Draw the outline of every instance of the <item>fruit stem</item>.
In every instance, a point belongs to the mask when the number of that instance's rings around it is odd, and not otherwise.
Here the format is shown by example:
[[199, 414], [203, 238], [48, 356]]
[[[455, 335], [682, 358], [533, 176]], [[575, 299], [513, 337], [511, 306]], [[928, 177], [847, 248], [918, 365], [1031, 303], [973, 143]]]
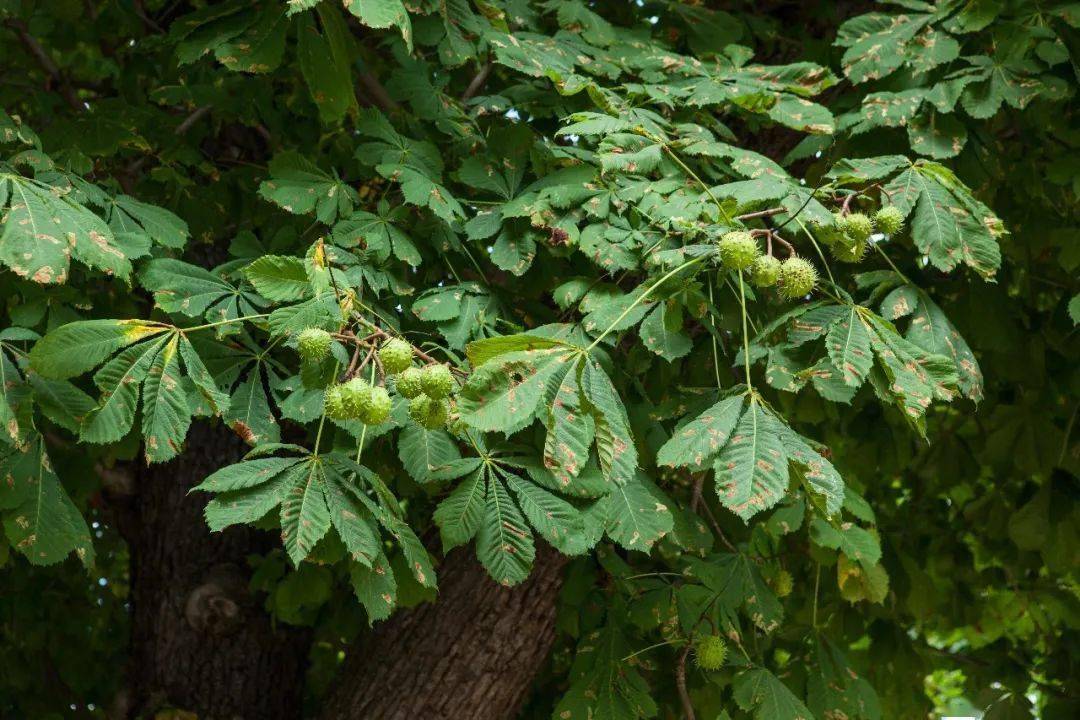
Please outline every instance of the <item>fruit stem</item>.
[[743, 345], [746, 383], [752, 394], [753, 388], [751, 377], [751, 365], [749, 349], [749, 338], [747, 326], [747, 315], [743, 272], [740, 268], [738, 272], [739, 282], [739, 292], [742, 320]]
[[649, 296], [651, 292], [672, 277], [683, 270], [704, 260], [707, 256], [699, 256], [684, 263], [666, 274], [650, 286], [605, 329], [584, 351], [586, 354], [592, 350], [600, 342], [631, 312]]

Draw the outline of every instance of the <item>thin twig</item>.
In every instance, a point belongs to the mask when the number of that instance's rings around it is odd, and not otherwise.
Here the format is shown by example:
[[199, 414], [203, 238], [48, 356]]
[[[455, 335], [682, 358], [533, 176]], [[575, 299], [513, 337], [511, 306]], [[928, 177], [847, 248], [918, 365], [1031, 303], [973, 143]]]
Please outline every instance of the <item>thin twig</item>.
[[184, 134], [196, 123], [203, 117], [207, 115], [212, 109], [213, 105], [206, 105], [197, 108], [182, 121], [177, 127], [174, 132], [175, 135], [179, 136]]
[[489, 61], [482, 66], [475, 76], [474, 76], [461, 97], [461, 102], [468, 102], [483, 86], [493, 68], [493, 63]]
[[399, 110], [400, 106], [392, 99], [382, 84], [374, 75], [369, 72], [364, 72], [359, 73], [358, 77], [361, 83], [370, 95], [374, 104], [385, 113], [393, 113]]

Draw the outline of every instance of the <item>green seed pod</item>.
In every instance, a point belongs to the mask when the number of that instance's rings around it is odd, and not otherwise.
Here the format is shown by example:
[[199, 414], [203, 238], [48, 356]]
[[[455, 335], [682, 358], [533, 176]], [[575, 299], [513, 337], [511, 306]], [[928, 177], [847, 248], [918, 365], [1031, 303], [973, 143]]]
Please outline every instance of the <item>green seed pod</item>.
[[353, 378], [340, 386], [342, 390], [342, 399], [344, 404], [346, 419], [350, 420], [362, 418], [369, 408], [373, 389], [369, 383], [359, 378]]
[[425, 366], [422, 370], [421, 385], [424, 393], [433, 398], [445, 398], [454, 390], [454, 382], [449, 366], [442, 364]]
[[720, 635], [707, 635], [698, 639], [694, 647], [694, 656], [696, 664], [702, 669], [708, 671], [716, 671], [723, 667], [727, 654], [727, 644]]
[[750, 270], [750, 280], [753, 285], [760, 288], [765, 288], [773, 286], [777, 283], [781, 266], [781, 261], [775, 257], [770, 255], [761, 255], [754, 262]]
[[874, 216], [874, 224], [881, 232], [887, 235], [893, 235], [899, 232], [903, 227], [904, 222], [902, 212], [895, 206], [890, 205], [882, 208], [877, 211]]
[[795, 255], [785, 260], [781, 266], [778, 281], [778, 287], [781, 295], [787, 299], [794, 299], [803, 297], [812, 291], [816, 284], [818, 275], [815, 267], [808, 261]]
[[777, 573], [773, 579], [772, 586], [775, 593], [778, 597], [783, 598], [791, 594], [793, 587], [793, 579], [791, 575], [788, 571], [781, 569]]
[[399, 337], [385, 341], [378, 352], [380, 360], [386, 372], [391, 375], [395, 375], [409, 368], [412, 364], [412, 345]]
[[725, 234], [718, 242], [721, 260], [724, 266], [734, 270], [744, 270], [750, 268], [760, 253], [757, 242], [749, 232], [743, 231], [734, 231]]
[[444, 398], [436, 399], [425, 394], [421, 394], [411, 400], [409, 404], [409, 416], [421, 426], [430, 430], [439, 429], [445, 427], [448, 415], [448, 403]]
[[831, 252], [835, 258], [842, 262], [851, 263], [858, 263], [864, 258], [868, 245], [867, 239], [858, 240], [845, 233], [833, 243], [830, 247]]
[[396, 377], [396, 387], [399, 394], [406, 399], [411, 399], [416, 397], [423, 392], [422, 380], [423, 376], [423, 372], [420, 368], [410, 367], [405, 370]]
[[348, 420], [346, 406], [344, 398], [344, 385], [332, 385], [325, 390], [324, 397], [324, 407], [326, 416], [333, 420], [343, 421]]
[[874, 228], [873, 223], [869, 217], [862, 213], [851, 213], [844, 217], [841, 227], [845, 234], [848, 235], [857, 242], [863, 242], [870, 237]]
[[365, 425], [377, 425], [386, 421], [389, 417], [392, 405], [390, 396], [384, 387], [379, 386], [371, 388], [363, 404], [363, 408], [359, 418]]
[[297, 339], [297, 350], [303, 362], [318, 362], [329, 356], [332, 340], [330, 333], [322, 329], [313, 327], [302, 330]]

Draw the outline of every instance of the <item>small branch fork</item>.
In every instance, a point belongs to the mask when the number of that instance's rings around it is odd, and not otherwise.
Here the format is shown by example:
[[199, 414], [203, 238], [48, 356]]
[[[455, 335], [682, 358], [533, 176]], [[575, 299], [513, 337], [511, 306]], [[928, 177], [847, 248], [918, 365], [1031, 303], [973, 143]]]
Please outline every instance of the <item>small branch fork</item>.
[[[381, 362], [375, 352], [380, 344], [394, 336], [379, 328], [370, 325], [372, 332], [364, 337], [360, 337], [350, 330], [337, 333], [332, 333], [332, 337], [340, 341], [354, 345], [353, 355], [344, 377], [352, 377], [359, 373], [373, 358], [379, 369], [380, 375], [384, 375]], [[441, 364], [438, 360], [414, 345], [411, 350], [420, 359], [429, 364]], [[467, 377], [467, 373], [451, 365], [450, 370], [461, 377]], [[360, 356], [364, 348], [368, 351], [363, 360], [359, 361]]]

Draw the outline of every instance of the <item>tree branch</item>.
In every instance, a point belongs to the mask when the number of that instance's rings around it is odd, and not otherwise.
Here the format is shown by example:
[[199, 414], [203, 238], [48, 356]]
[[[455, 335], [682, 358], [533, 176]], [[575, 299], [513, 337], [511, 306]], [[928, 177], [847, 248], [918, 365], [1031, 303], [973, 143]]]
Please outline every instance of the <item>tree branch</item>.
[[462, 95], [460, 100], [464, 103], [469, 101], [483, 86], [493, 68], [493, 63], [489, 61], [485, 63], [473, 78]]
[[31, 35], [25, 22], [12, 18], [4, 21], [4, 25], [15, 32], [24, 47], [57, 86], [61, 95], [70, 107], [77, 112], [83, 111], [83, 107], [69, 82], [59, 67], [35, 38]]

